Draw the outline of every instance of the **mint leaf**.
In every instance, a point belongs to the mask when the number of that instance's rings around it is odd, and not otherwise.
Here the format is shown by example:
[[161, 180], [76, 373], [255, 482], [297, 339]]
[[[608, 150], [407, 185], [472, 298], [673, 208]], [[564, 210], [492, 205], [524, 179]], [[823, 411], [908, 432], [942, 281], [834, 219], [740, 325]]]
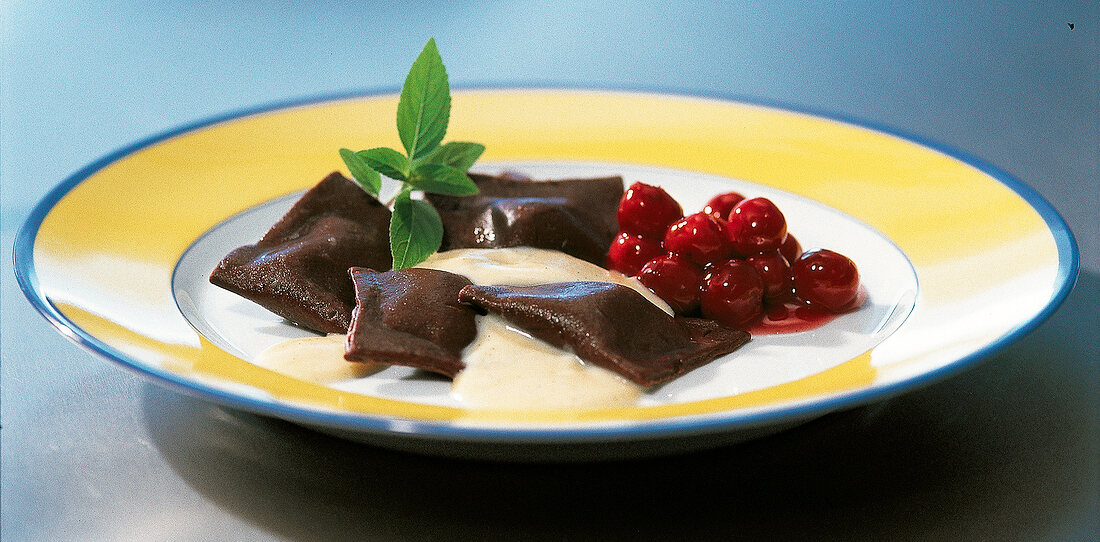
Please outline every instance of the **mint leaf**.
[[441, 218], [433, 207], [425, 201], [411, 199], [409, 190], [406, 186], [395, 199], [390, 226], [390, 241], [393, 260], [393, 269], [402, 269], [414, 266], [426, 259], [440, 247], [442, 241], [443, 229]]
[[433, 37], [427, 43], [411, 67], [403, 86], [397, 110], [397, 126], [400, 138], [410, 160], [415, 160], [434, 150], [444, 137], [448, 123], [451, 103], [447, 74]]
[[477, 143], [452, 141], [445, 144], [437, 148], [430, 154], [424, 158], [424, 163], [441, 164], [456, 168], [465, 172], [471, 167], [485, 150], [485, 146]]
[[484, 145], [468, 142], [450, 142], [440, 147], [448, 126], [451, 100], [447, 73], [433, 38], [428, 41], [410, 69], [402, 89], [396, 115], [398, 133], [407, 155], [386, 147], [378, 147], [356, 152], [340, 148], [340, 154], [353, 176], [369, 192], [376, 195], [381, 191], [381, 175], [402, 181], [402, 188], [392, 201], [393, 208], [390, 225], [390, 241], [394, 269], [408, 268], [421, 262], [440, 248], [443, 233], [442, 222], [438, 213], [427, 201], [411, 199], [413, 190], [449, 195], [469, 195], [478, 193], [478, 188], [466, 173], [485, 150]]
[[377, 196], [381, 188], [381, 179], [378, 172], [373, 169], [358, 155], [354, 152], [345, 148], [340, 148], [339, 153], [345, 164], [348, 168], [353, 177], [365, 190], [373, 195]]
[[385, 147], [378, 147], [357, 152], [356, 154], [371, 168], [381, 174], [393, 179], [400, 180], [406, 180], [409, 173], [409, 162], [406, 156], [395, 150]]
[[422, 191], [448, 195], [468, 195], [477, 194], [479, 190], [466, 173], [459, 169], [446, 165], [430, 163], [418, 166], [412, 173], [407, 182], [414, 188]]

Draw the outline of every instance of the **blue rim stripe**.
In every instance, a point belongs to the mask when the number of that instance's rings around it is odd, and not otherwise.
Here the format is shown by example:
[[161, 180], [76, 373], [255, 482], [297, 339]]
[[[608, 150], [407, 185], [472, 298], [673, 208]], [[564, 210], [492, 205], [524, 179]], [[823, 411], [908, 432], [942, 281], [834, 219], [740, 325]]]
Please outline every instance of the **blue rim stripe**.
[[455, 86], [462, 90], [558, 90], [630, 92], [710, 99], [767, 107], [845, 123], [890, 135], [939, 152], [978, 169], [1015, 192], [1040, 214], [1054, 237], [1060, 262], [1055, 280], [1058, 287], [1042, 310], [986, 347], [934, 370], [888, 385], [842, 393], [826, 399], [776, 407], [763, 407], [745, 412], [731, 411], [726, 413], [642, 421], [641, 427], [631, 420], [626, 427], [535, 428], [454, 427], [445, 422], [393, 419], [361, 414], [351, 414], [237, 395], [167, 370], [146, 366], [95, 338], [67, 319], [41, 292], [33, 262], [34, 240], [45, 216], [73, 188], [108, 165], [128, 155], [178, 135], [239, 118], [293, 107], [398, 93], [399, 89], [387, 88], [322, 94], [240, 109], [184, 125], [140, 140], [110, 153], [78, 170], [50, 191], [33, 209], [15, 238], [13, 256], [17, 282], [35, 309], [66, 337], [85, 348], [173, 390], [230, 407], [301, 423], [343, 430], [438, 440], [474, 441], [487, 443], [558, 444], [623, 441], [687, 436], [758, 427], [803, 419], [865, 404], [938, 382], [1000, 351], [1041, 325], [1065, 300], [1075, 283], [1079, 267], [1079, 252], [1072, 232], [1060, 214], [1033, 188], [983, 160], [937, 142], [895, 128], [851, 116], [754, 97], [656, 87], [576, 86], [550, 82], [519, 84], [492, 84]]

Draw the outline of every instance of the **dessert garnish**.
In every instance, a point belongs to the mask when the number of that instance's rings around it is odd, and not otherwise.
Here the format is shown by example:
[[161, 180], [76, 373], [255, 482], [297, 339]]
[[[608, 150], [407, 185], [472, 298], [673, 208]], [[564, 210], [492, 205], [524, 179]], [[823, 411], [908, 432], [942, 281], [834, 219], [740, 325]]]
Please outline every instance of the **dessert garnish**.
[[401, 182], [401, 188], [392, 200], [393, 211], [389, 231], [390, 245], [394, 269], [404, 269], [416, 265], [438, 250], [443, 237], [443, 226], [437, 211], [427, 202], [412, 197], [414, 192], [454, 195], [476, 194], [478, 189], [466, 172], [485, 150], [484, 146], [478, 143], [455, 141], [440, 145], [448, 127], [451, 99], [447, 74], [433, 37], [428, 41], [410, 69], [401, 91], [396, 118], [397, 128], [405, 153], [386, 147], [377, 147], [355, 152], [343, 147], [339, 153], [352, 175], [367, 192], [378, 197], [382, 186], [380, 174]]
[[[824, 323], [829, 317], [859, 307], [860, 282], [856, 266], [847, 257], [829, 250], [819, 250], [803, 253], [799, 242], [788, 231], [785, 217], [775, 204], [767, 198], [747, 198], [736, 192], [720, 194], [711, 199], [700, 212], [684, 216], [680, 205], [661, 188], [640, 183], [632, 184], [622, 197], [616, 214], [620, 230], [608, 250], [607, 267], [637, 278], [682, 315], [700, 314], [729, 326], [746, 328], [762, 322], [774, 324], [793, 315], [807, 322]], [[797, 325], [774, 325], [771, 330], [797, 330]]]
[[795, 290], [801, 298], [811, 304], [820, 306], [831, 312], [839, 312], [848, 309], [857, 297], [859, 289], [859, 274], [853, 262], [845, 256], [827, 249], [821, 249], [805, 253], [795, 261], [793, 268], [793, 278]]

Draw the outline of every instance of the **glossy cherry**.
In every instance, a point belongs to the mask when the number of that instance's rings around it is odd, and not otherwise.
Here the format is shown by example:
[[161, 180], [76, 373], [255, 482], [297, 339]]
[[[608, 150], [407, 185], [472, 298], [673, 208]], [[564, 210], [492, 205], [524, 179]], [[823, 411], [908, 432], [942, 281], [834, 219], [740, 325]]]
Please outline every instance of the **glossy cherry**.
[[779, 248], [787, 235], [787, 228], [785, 218], [776, 205], [766, 198], [754, 198], [744, 200], [735, 206], [728, 217], [727, 230], [735, 252], [744, 257]]
[[763, 308], [764, 282], [753, 266], [747, 262], [740, 260], [730, 260], [709, 267], [704, 279], [701, 303], [702, 315], [731, 327], [745, 327], [762, 314]]
[[620, 230], [655, 239], [661, 239], [669, 225], [683, 216], [683, 212], [680, 204], [661, 188], [637, 182], [630, 186], [621, 198], [617, 212], [617, 218]]
[[659, 242], [626, 232], [620, 232], [618, 236], [614, 239], [609, 249], [607, 257], [607, 267], [628, 276], [635, 276], [647, 262], [666, 253]]
[[636, 277], [659, 297], [670, 305], [677, 314], [687, 314], [699, 307], [703, 274], [702, 269], [687, 259], [677, 255], [666, 255], [654, 259], [644, 265]]
[[702, 212], [710, 215], [720, 220], [725, 221], [736, 204], [745, 199], [743, 195], [735, 192], [729, 192], [714, 197], [704, 206]]
[[701, 212], [681, 218], [669, 226], [664, 236], [664, 246], [667, 251], [681, 255], [702, 266], [714, 262], [723, 261], [730, 258], [731, 246], [724, 227], [719, 220], [708, 214]]
[[764, 299], [768, 301], [777, 301], [792, 297], [792, 289], [793, 285], [791, 275], [792, 271], [790, 265], [784, 256], [777, 251], [771, 251], [749, 257], [746, 261], [751, 264], [762, 278], [765, 286]]
[[789, 232], [779, 248], [779, 251], [788, 262], [794, 262], [802, 253], [802, 249], [797, 239]]
[[799, 298], [811, 304], [832, 312], [841, 312], [849, 308], [857, 297], [859, 288], [859, 275], [855, 264], [845, 256], [829, 250], [822, 249], [804, 253], [792, 264], [795, 290]]

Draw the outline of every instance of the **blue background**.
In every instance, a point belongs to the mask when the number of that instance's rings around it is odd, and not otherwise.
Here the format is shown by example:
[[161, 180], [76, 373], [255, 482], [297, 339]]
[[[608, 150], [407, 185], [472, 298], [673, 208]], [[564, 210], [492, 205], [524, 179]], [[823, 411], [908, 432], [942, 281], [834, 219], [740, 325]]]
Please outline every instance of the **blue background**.
[[[698, 538], [752, 537], [1033, 539], [1081, 539], [1097, 530], [1097, 293], [1100, 289], [1100, 10], [1094, 2], [992, 3], [884, 2], [404, 2], [71, 2], [5, 0], [0, 6], [0, 165], [3, 252], [2, 465], [3, 539], [243, 538], [520, 536], [549, 538], [686, 533]], [[70, 345], [34, 313], [15, 284], [10, 257], [14, 234], [39, 198], [79, 167], [135, 140], [228, 111], [312, 95], [397, 87], [426, 38], [435, 35], [454, 85], [506, 83], [661, 88], [755, 98], [864, 119], [945, 144], [991, 163], [1044, 194], [1075, 231], [1082, 253], [1082, 277], [1063, 309], [1032, 335], [973, 371], [919, 392], [745, 446], [650, 462], [568, 467], [473, 466], [370, 449], [222, 409], [156, 388]], [[631, 506], [608, 517], [555, 504], [569, 497], [595, 507], [604, 493]], [[648, 490], [678, 500], [677, 516], [653, 524], [651, 515], [670, 506]], [[358, 497], [362, 486], [385, 486], [388, 505]], [[440, 482], [462, 505], [417, 487]], [[606, 480], [630, 494], [625, 499], [591, 480]], [[578, 521], [556, 521], [552, 512], [577, 515]], [[646, 484], [631, 474], [646, 469]]]

